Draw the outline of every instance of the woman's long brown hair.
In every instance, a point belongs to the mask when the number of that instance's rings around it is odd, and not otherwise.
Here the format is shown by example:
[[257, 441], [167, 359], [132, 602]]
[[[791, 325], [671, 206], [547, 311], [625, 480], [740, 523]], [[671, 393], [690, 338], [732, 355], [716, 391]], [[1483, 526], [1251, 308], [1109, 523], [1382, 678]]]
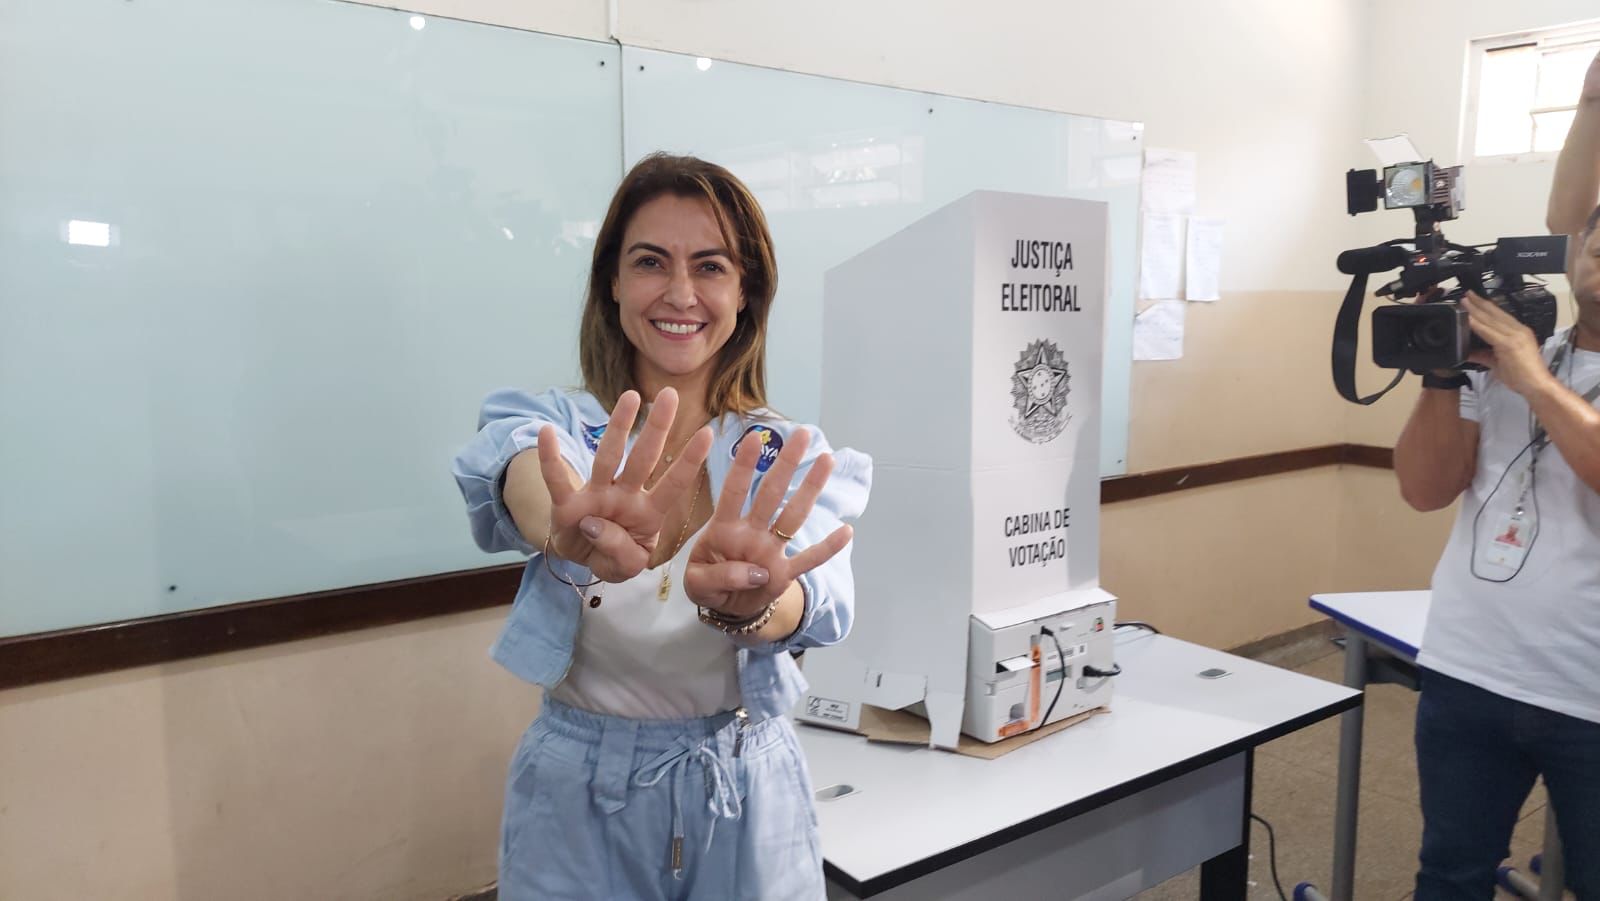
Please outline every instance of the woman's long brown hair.
[[618, 305], [612, 296], [625, 230], [640, 206], [662, 195], [704, 199], [710, 205], [738, 272], [745, 305], [728, 340], [719, 351], [706, 398], [706, 413], [714, 419], [728, 413], [747, 414], [765, 406], [765, 350], [767, 319], [776, 289], [776, 266], [770, 233], [762, 210], [748, 188], [725, 168], [693, 157], [658, 153], [645, 157], [626, 175], [614, 196], [596, 240], [580, 328], [580, 360], [585, 387], [609, 411], [624, 391], [639, 388], [634, 379], [635, 349], [621, 328]]

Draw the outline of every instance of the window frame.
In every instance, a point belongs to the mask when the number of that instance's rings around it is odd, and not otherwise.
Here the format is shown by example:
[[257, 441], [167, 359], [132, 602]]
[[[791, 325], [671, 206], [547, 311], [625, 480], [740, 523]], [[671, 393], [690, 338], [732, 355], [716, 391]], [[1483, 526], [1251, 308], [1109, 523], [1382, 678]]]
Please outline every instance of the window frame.
[[[1510, 33], [1471, 40], [1468, 44], [1466, 66], [1466, 88], [1464, 92], [1459, 158], [1473, 164], [1509, 164], [1554, 162], [1560, 151], [1527, 150], [1509, 154], [1482, 155], [1477, 152], [1476, 142], [1483, 62], [1488, 53], [1528, 45], [1536, 47], [1540, 52], [1574, 44], [1600, 43], [1600, 18], [1563, 26]], [[1529, 107], [1528, 114], [1564, 111], [1578, 107], [1574, 104], [1552, 107]]]

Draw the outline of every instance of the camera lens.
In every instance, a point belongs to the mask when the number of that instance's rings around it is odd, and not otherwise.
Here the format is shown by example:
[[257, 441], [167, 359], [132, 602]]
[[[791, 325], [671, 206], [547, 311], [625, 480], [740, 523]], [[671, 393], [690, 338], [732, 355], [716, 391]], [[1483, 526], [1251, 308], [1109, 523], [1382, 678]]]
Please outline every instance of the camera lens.
[[1425, 350], [1442, 350], [1452, 345], [1451, 322], [1440, 318], [1431, 318], [1419, 324], [1412, 331], [1412, 342], [1414, 347]]

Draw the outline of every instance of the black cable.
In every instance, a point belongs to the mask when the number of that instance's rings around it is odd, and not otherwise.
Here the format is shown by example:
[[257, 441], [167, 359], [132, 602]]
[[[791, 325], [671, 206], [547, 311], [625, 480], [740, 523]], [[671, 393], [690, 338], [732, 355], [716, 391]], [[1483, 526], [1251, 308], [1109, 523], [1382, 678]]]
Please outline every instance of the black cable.
[[1067, 678], [1066, 660], [1062, 646], [1053, 631], [1047, 627], [1041, 626], [1041, 633], [1049, 637], [1054, 644], [1058, 653], [1058, 666], [1060, 670], [1060, 675], [1057, 690], [1039, 723], [1031, 731], [1036, 731], [1044, 726], [1048, 721], [1063, 691]]
[[[1528, 424], [1530, 440], [1512, 459], [1474, 516], [1472, 527], [1472, 541], [1469, 553], [1469, 572], [1480, 581], [1502, 584], [1512, 581], [1522, 572], [1541, 532], [1541, 527], [1537, 483], [1537, 461], [1542, 450], [1550, 443], [1548, 433], [1543, 433], [1530, 406]], [[1487, 578], [1479, 573], [1477, 563], [1479, 544], [1479, 530], [1483, 516], [1503, 485], [1506, 478], [1525, 454], [1531, 450], [1532, 454], [1522, 495], [1519, 499], [1516, 516], [1520, 516], [1522, 498], [1531, 499], [1534, 528], [1525, 545], [1521, 560], [1513, 573], [1504, 579]], [[1568, 374], [1563, 383], [1570, 389], [1575, 355], [1572, 350], [1576, 345], [1576, 327], [1574, 326], [1567, 339], [1573, 343], [1567, 348]], [[1552, 376], [1560, 377], [1558, 359], [1551, 359], [1550, 370]]]
[[1534, 453], [1534, 462], [1530, 467], [1530, 483], [1527, 490], [1532, 498], [1535, 528], [1526, 545], [1524, 554], [1515, 571], [1505, 579], [1493, 579], [1480, 574], [1477, 564], [1479, 545], [1479, 529], [1483, 516], [1499, 492], [1506, 478], [1525, 454], [1536, 446], [1537, 440], [1531, 440], [1512, 459], [1480, 506], [1473, 519], [1471, 547], [1469, 551], [1469, 572], [1480, 581], [1502, 584], [1512, 581], [1520, 574], [1539, 534], [1539, 520], [1536, 487], [1536, 463], [1538, 451]]
[[1125, 621], [1119, 621], [1114, 624], [1114, 628], [1131, 627], [1141, 628], [1155, 634], [1163, 634], [1161, 630], [1146, 622], [1140, 621], [1127, 620]]
[[1096, 667], [1089, 665], [1082, 666], [1082, 672], [1084, 676], [1095, 678], [1102, 678], [1113, 677], [1121, 674], [1122, 670], [1119, 664], [1113, 663], [1111, 670], [1102, 670]]
[[1269, 860], [1271, 873], [1274, 885], [1281, 901], [1288, 901], [1277, 872], [1275, 836], [1273, 828], [1269, 822], [1252, 811], [1249, 818], [1260, 823], [1266, 828], [1269, 841]]

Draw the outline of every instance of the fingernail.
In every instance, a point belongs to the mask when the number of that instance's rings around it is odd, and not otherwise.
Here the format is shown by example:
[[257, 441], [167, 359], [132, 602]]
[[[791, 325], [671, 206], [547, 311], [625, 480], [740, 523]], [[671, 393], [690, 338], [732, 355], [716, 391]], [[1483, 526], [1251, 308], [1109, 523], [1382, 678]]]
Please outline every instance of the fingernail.
[[595, 539], [599, 537], [602, 531], [602, 523], [597, 517], [584, 517], [579, 524], [580, 531], [590, 539]]
[[767, 570], [759, 567], [751, 567], [749, 573], [749, 581], [752, 586], [761, 586], [766, 584], [769, 580], [769, 574]]

